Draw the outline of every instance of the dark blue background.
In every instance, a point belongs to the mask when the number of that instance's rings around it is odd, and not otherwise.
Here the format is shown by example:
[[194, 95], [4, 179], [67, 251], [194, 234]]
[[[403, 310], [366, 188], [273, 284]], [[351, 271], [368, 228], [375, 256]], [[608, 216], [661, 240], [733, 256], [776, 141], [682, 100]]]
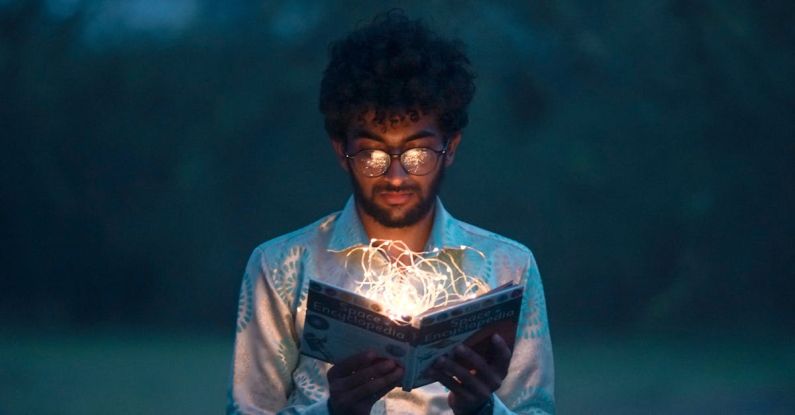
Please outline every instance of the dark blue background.
[[[251, 2], [63, 0], [36, 1], [0, 0], [0, 168], [2, 236], [0, 294], [0, 380], [0, 413], [108, 413], [118, 401], [141, 411], [218, 412], [222, 405], [242, 269], [253, 246], [341, 208], [350, 191], [348, 181], [334, 160], [316, 103], [328, 43], [394, 5], [445, 33], [465, 41], [477, 75], [477, 91], [459, 155], [445, 182], [442, 199], [454, 216], [528, 244], [537, 257], [545, 287], [558, 369], [558, 402], [562, 413], [705, 413], [783, 413], [792, 409], [793, 328], [795, 167], [794, 6], [787, 1], [511, 2]], [[53, 387], [62, 392], [54, 402], [37, 398]], [[76, 398], [90, 389], [106, 398]]]

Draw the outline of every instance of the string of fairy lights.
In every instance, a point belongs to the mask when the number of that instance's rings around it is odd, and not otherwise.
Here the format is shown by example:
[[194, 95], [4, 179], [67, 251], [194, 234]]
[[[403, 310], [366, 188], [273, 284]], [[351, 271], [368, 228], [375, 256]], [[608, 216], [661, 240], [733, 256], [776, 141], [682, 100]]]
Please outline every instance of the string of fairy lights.
[[[474, 297], [489, 290], [489, 286], [476, 276], [466, 274], [458, 262], [450, 255], [440, 258], [438, 249], [428, 252], [413, 252], [403, 241], [372, 239], [368, 246], [357, 247], [349, 251], [346, 257], [346, 269], [351, 266], [350, 261], [353, 257], [358, 260], [363, 276], [356, 286], [355, 292], [381, 304], [386, 308], [386, 314], [394, 321], [401, 324], [408, 324], [412, 318], [431, 308], [452, 305]], [[484, 259], [483, 253], [471, 247], [461, 245], [462, 251], [472, 251]]]

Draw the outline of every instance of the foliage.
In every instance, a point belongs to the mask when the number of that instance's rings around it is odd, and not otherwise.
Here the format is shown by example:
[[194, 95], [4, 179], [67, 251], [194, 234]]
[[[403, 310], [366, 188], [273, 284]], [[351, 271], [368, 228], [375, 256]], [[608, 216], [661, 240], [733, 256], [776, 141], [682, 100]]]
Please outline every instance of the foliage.
[[[494, 3], [403, 3], [409, 15], [426, 17], [431, 25], [466, 42], [479, 79], [463, 145], [446, 183], [442, 198], [455, 216], [523, 242], [533, 249], [542, 269], [552, 327], [610, 326], [792, 324], [795, 313], [787, 295], [794, 290], [795, 181], [794, 56], [793, 6], [785, 1], [665, 1], [602, 4], [585, 1]], [[341, 208], [350, 188], [332, 156], [317, 108], [320, 73], [326, 62], [328, 43], [382, 10], [370, 3], [294, 2], [172, 2], [185, 7], [144, 12], [155, 1], [0, 1], [0, 122], [4, 152], [0, 168], [3, 277], [0, 281], [0, 314], [9, 320], [52, 323], [136, 322], [231, 327], [245, 259], [255, 245]]]

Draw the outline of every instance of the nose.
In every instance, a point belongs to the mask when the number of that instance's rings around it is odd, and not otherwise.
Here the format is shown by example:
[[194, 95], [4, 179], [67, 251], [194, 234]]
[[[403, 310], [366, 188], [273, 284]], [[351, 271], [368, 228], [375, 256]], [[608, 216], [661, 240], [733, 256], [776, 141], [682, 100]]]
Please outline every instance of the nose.
[[400, 184], [408, 177], [408, 173], [403, 166], [400, 160], [399, 155], [391, 155], [391, 162], [384, 176], [391, 184], [396, 185]]

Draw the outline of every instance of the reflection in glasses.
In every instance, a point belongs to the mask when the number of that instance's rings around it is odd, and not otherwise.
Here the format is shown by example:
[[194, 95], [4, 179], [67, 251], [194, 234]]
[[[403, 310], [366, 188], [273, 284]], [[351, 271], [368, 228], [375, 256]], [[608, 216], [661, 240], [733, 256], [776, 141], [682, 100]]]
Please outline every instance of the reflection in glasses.
[[368, 149], [360, 151], [352, 155], [345, 153], [347, 160], [351, 160], [354, 167], [358, 172], [368, 177], [376, 177], [385, 174], [388, 170], [391, 164], [392, 158], [399, 158], [401, 164], [407, 173], [418, 176], [425, 175], [434, 170], [440, 157], [446, 153], [446, 146], [441, 150], [436, 150], [422, 147], [418, 148], [412, 148], [397, 154], [390, 154], [382, 150], [372, 149]]

